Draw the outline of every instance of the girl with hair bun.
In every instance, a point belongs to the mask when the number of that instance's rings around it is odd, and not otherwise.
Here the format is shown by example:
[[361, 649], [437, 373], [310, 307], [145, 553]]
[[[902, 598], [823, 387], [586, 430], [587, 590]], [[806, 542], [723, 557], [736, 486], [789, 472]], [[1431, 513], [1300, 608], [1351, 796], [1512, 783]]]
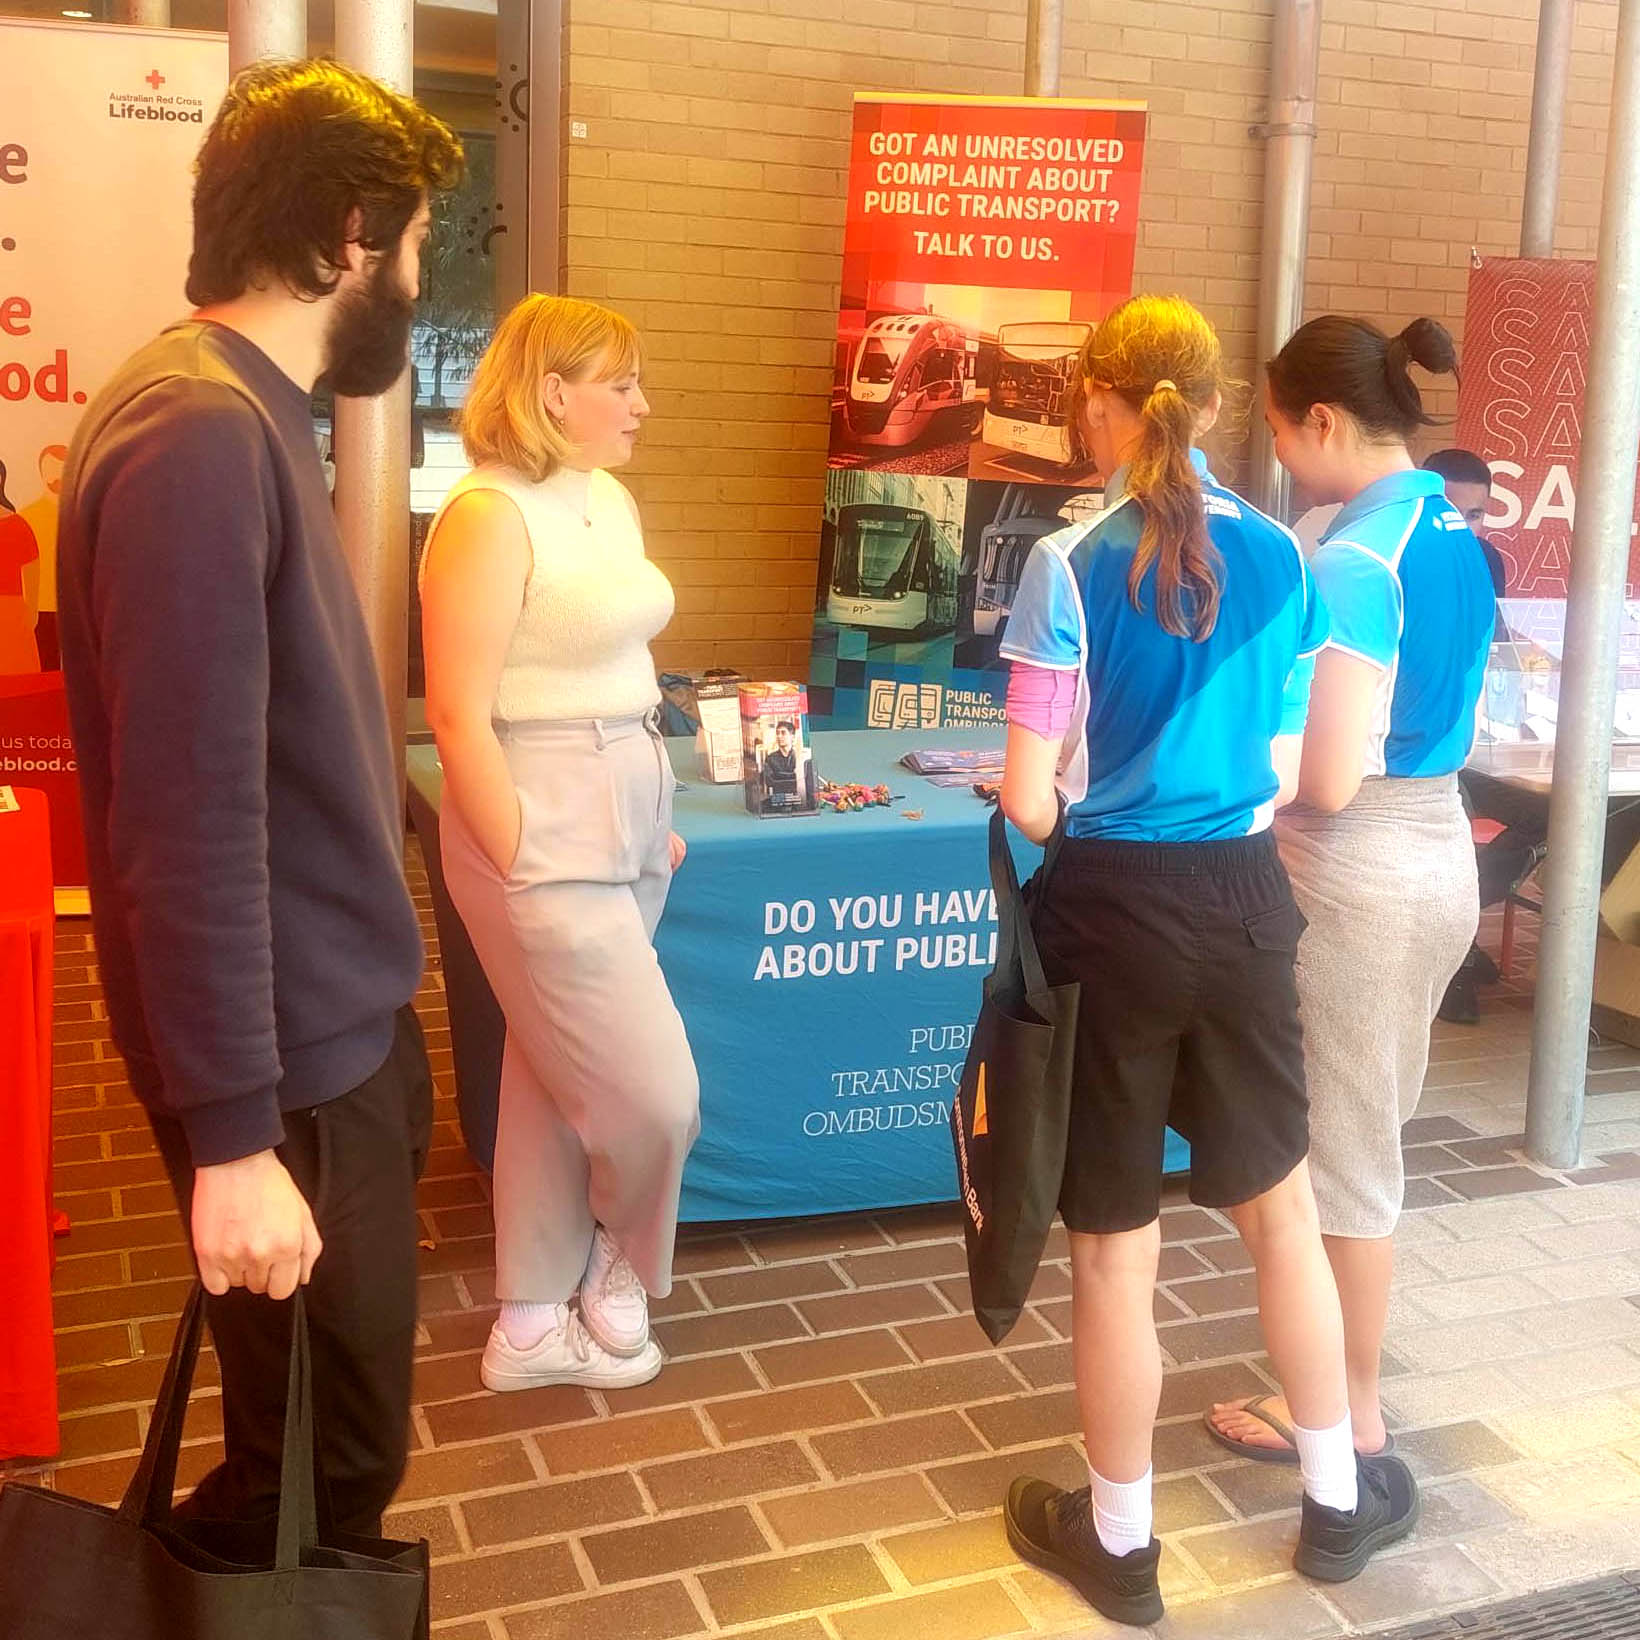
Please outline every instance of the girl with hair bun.
[[1059, 1204], [1071, 1241], [1074, 1370], [1089, 1464], [1088, 1485], [1066, 1491], [1022, 1475], [1006, 1497], [1005, 1528], [1019, 1555], [1067, 1579], [1106, 1617], [1148, 1625], [1162, 1617], [1151, 1512], [1151, 1439], [1163, 1374], [1153, 1318], [1164, 1132], [1170, 1122], [1192, 1142], [1191, 1199], [1232, 1217], [1256, 1264], [1264, 1338], [1294, 1411], [1305, 1488], [1296, 1565], [1313, 1576], [1342, 1581], [1417, 1521], [1418, 1489], [1398, 1458], [1358, 1459], [1349, 1421], [1339, 1304], [1322, 1248], [1306, 1166], [1307, 1115], [1294, 962], [1302, 924], [1269, 827], [1295, 782], [1314, 659], [1326, 636], [1326, 616], [1295, 537], [1215, 480], [1194, 443], [1217, 419], [1224, 383], [1219, 342], [1207, 320], [1183, 298], [1139, 296], [1112, 311], [1084, 348], [1078, 432], [1106, 482], [1106, 511], [1039, 541], [1026, 565], [1001, 651], [1012, 664], [1003, 811], [1033, 841], [1063, 835], [1032, 891], [1032, 923], [1049, 985], [1081, 982], [1069, 1144]]
[[[1318, 502], [1342, 503], [1310, 561], [1331, 621], [1331, 635], [1318, 659], [1295, 802], [1277, 822], [1281, 854], [1308, 925], [1296, 963], [1311, 1114], [1311, 1166], [1319, 1217], [1342, 1303], [1353, 1430], [1361, 1451], [1378, 1454], [1392, 1445], [1380, 1406], [1379, 1371], [1393, 1269], [1393, 1234], [1405, 1194], [1400, 1131], [1417, 1106], [1427, 1065], [1431, 1025], [1447, 986], [1470, 948], [1479, 913], [1474, 849], [1456, 778], [1471, 749], [1494, 621], [1494, 587], [1478, 541], [1445, 496], [1442, 476], [1416, 468], [1407, 440], [1431, 421], [1409, 367], [1456, 375], [1453, 340], [1436, 320], [1420, 317], [1392, 338], [1364, 319], [1328, 315], [1303, 325], [1267, 366], [1267, 415], [1279, 461]], [[1261, 1461], [1297, 1463], [1288, 1409], [1277, 1396], [1214, 1406], [1206, 1426], [1223, 1445]]]

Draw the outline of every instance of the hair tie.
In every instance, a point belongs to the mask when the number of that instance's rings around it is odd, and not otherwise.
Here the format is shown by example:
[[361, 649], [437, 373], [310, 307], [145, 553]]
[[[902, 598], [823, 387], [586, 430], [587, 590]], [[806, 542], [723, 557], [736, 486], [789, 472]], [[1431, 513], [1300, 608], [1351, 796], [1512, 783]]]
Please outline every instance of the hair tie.
[[1165, 388], [1179, 391], [1176, 383], [1170, 379], [1165, 378], [1156, 382], [1151, 391], [1158, 392]]

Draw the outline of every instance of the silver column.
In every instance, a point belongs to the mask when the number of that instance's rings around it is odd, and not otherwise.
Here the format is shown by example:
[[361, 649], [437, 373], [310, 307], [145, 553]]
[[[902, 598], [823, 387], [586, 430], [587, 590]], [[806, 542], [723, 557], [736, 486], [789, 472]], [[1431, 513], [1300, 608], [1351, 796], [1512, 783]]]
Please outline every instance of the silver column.
[[299, 60], [307, 55], [307, 0], [228, 0], [227, 14], [230, 74], [236, 74], [252, 63], [268, 58]]
[[[408, 368], [393, 388], [378, 398], [364, 399], [337, 398], [335, 406], [335, 509], [344, 550], [365, 616], [388, 710], [388, 722], [402, 790], [405, 742], [409, 551], [410, 378]], [[335, 12], [337, 59], [404, 93], [411, 92], [413, 75], [412, 0], [337, 0]]]
[[1522, 258], [1549, 258], [1553, 253], [1558, 199], [1564, 113], [1573, 29], [1573, 0], [1540, 0], [1532, 104], [1523, 199], [1520, 250]]
[[[1276, 0], [1266, 123], [1262, 130], [1266, 146], [1255, 386], [1261, 387], [1263, 364], [1277, 352], [1302, 321], [1312, 162], [1316, 129], [1316, 91], [1319, 65], [1321, 0]], [[1288, 477], [1276, 460], [1269, 429], [1255, 407], [1252, 417], [1251, 493], [1256, 504], [1274, 517], [1285, 517], [1288, 503]]]
[[171, 24], [170, 0], [116, 0], [113, 12], [113, 20], [119, 24], [155, 28], [168, 28]]
[[530, 0], [530, 37], [528, 249], [528, 289], [535, 292], [557, 293], [563, 289], [563, 257], [564, 163], [561, 145], [563, 129], [563, 65], [567, 35], [564, 0]]
[[497, 40], [496, 201], [491, 251], [495, 273], [495, 312], [505, 314], [529, 291], [530, 55], [531, 22], [529, 0], [497, 0]]
[[1029, 96], [1054, 97], [1059, 95], [1064, 11], [1063, 0], [1028, 0], [1025, 57], [1025, 94]]
[[1573, 1167], [1579, 1158], [1587, 1064], [1587, 1049], [1619, 648], [1640, 435], [1640, 66], [1640, 0], [1620, 0], [1577, 499], [1566, 617], [1527, 1110], [1527, 1148], [1534, 1158], [1553, 1167]]

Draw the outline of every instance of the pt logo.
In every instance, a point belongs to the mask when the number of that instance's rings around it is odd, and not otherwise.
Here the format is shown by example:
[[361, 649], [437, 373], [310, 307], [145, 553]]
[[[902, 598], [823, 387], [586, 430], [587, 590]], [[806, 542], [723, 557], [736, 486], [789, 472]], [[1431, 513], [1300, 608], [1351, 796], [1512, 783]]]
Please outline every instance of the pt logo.
[[149, 75], [145, 77], [145, 83], [149, 84], [156, 93], [167, 78], [156, 69], [150, 71]]
[[870, 681], [867, 708], [867, 727], [891, 729], [931, 729], [940, 727], [943, 703], [943, 690], [939, 685], [914, 683], [882, 678]]

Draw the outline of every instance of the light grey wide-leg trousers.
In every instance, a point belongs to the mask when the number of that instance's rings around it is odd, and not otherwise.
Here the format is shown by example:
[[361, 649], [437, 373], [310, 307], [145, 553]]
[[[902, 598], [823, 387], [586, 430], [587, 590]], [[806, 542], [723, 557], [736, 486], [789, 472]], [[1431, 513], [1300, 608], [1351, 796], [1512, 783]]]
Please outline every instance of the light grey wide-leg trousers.
[[573, 1294], [586, 1267], [596, 1223], [604, 1224], [653, 1298], [669, 1294], [683, 1165], [699, 1129], [699, 1087], [691, 1049], [651, 943], [669, 892], [673, 774], [652, 716], [614, 721], [496, 725], [519, 797], [523, 824], [518, 856], [504, 878], [478, 848], [451, 801], [441, 810], [441, 850], [447, 885], [507, 1021], [494, 1181], [498, 1299], [517, 1302], [559, 1302]]

